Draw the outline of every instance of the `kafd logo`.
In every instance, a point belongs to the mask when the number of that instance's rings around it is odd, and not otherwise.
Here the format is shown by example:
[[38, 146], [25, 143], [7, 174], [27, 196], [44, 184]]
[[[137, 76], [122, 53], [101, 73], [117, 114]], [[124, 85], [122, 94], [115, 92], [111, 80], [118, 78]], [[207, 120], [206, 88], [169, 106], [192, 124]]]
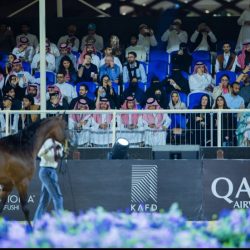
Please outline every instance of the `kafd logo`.
[[131, 212], [152, 212], [157, 211], [157, 186], [158, 182], [157, 179], [157, 165], [132, 165], [132, 174], [131, 197]]

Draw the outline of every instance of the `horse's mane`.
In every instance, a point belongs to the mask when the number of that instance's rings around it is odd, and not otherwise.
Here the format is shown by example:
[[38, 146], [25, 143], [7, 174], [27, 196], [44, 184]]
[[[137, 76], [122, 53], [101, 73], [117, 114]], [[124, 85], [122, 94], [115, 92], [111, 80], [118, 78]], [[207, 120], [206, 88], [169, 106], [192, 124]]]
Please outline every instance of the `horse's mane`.
[[14, 148], [18, 147], [27, 148], [33, 147], [35, 140], [35, 135], [37, 130], [45, 121], [49, 119], [50, 118], [44, 118], [35, 122], [21, 130], [18, 133], [4, 137], [0, 139], [0, 144], [3, 144], [10, 148]]

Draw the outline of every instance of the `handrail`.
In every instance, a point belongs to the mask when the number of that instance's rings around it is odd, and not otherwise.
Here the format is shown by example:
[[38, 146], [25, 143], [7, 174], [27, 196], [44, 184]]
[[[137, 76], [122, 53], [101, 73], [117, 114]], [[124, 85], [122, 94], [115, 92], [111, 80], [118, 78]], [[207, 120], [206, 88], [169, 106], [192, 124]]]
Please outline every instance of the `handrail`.
[[139, 114], [150, 113], [164, 113], [171, 114], [200, 113], [244, 113], [249, 112], [250, 114], [250, 109], [197, 109], [184, 109], [180, 110], [174, 109], [149, 110], [121, 110], [112, 109], [108, 110], [0, 110], [0, 115], [1, 113], [6, 114], [14, 114], [18, 113], [23, 114], [42, 114], [46, 113], [51, 114], [82, 114], [87, 114], [91, 113], [95, 114], [102, 113], [111, 113], [109, 114], [116, 113], [120, 114], [133, 113]]
[[[42, 115], [49, 114], [65, 114], [69, 115], [74, 114], [111, 114], [115, 117], [120, 114], [129, 114], [133, 113], [140, 114], [150, 114], [154, 113], [159, 114], [157, 113], [168, 114], [189, 114], [204, 113], [217, 114], [218, 123], [217, 132], [217, 146], [221, 148], [222, 140], [221, 142], [222, 128], [222, 123], [221, 125], [222, 118], [222, 114], [227, 113], [250, 113], [250, 109], [204, 109], [206, 110], [200, 109], [193, 109], [173, 110], [167, 109], [169, 110], [163, 110], [165, 109], [159, 110], [119, 110], [113, 109], [111, 110], [0, 110], [0, 114], [5, 114], [6, 118], [6, 122], [5, 131], [6, 136], [9, 135], [10, 121], [10, 115], [15, 114], [44, 114]], [[116, 119], [113, 119], [112, 126], [111, 125], [112, 131], [112, 144], [116, 143], [115, 142], [116, 128]]]

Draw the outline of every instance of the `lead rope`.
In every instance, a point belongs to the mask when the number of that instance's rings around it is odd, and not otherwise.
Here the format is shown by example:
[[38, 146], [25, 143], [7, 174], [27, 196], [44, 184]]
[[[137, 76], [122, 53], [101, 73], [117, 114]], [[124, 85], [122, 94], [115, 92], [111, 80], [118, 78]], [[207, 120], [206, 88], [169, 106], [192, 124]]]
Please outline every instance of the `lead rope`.
[[68, 152], [69, 148], [68, 145], [68, 141], [66, 138], [64, 146], [64, 155], [62, 160], [61, 158], [61, 166], [62, 164], [63, 158], [64, 160], [65, 167], [64, 170], [61, 170], [62, 175], [66, 175], [64, 174], [67, 172], [69, 187], [70, 185], [70, 189], [73, 205], [73, 209], [75, 213], [76, 211], [76, 203], [74, 194], [73, 189], [71, 178], [68, 166]]

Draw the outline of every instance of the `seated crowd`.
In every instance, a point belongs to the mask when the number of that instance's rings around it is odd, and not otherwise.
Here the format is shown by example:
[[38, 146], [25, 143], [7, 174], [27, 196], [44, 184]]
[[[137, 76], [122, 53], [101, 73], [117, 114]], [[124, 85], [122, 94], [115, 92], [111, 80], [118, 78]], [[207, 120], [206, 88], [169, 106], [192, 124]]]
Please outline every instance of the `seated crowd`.
[[[217, 129], [218, 125], [216, 109], [242, 109], [250, 107], [250, 39], [243, 42], [241, 51], [233, 51], [230, 42], [224, 41], [220, 50], [216, 51], [215, 46], [218, 42], [215, 35], [206, 23], [200, 23], [189, 39], [188, 33], [181, 28], [182, 23], [181, 19], [175, 19], [161, 37], [161, 41], [167, 43], [166, 51], [156, 51], [157, 41], [153, 30], [145, 24], [139, 25], [139, 35], [131, 35], [130, 44], [125, 48], [116, 35], [112, 35], [104, 48], [103, 37], [96, 33], [96, 25], [92, 23], [88, 25], [88, 33], [80, 40], [76, 35], [76, 25], [69, 25], [66, 35], [60, 37], [56, 44], [46, 38], [46, 52], [47, 110], [100, 110], [99, 114], [95, 113], [74, 114], [68, 116], [68, 125], [72, 133], [72, 143], [79, 145], [92, 146], [110, 145], [112, 141], [112, 126], [114, 121], [117, 130], [117, 136], [122, 136], [128, 138], [131, 144], [142, 146], [147, 145], [164, 145], [168, 143], [198, 144], [204, 146], [210, 146], [217, 145]], [[2, 110], [40, 110], [40, 56], [38, 38], [29, 32], [29, 26], [25, 23], [21, 28], [21, 34], [14, 38], [13, 32], [7, 29], [6, 25], [1, 25], [0, 34], [0, 98]], [[222, 145], [248, 145], [248, 125], [250, 117], [247, 113], [238, 114], [224, 113], [221, 118], [222, 140]], [[20, 115], [16, 114], [11, 116], [11, 130], [16, 132], [38, 119], [40, 115]], [[101, 111], [111, 109], [134, 110], [141, 109], [152, 110], [152, 113], [139, 114], [135, 113], [121, 114], [113, 121], [113, 115]], [[166, 109], [183, 110], [183, 114], [172, 114], [154, 112], [154, 110], [163, 110]], [[1, 132], [3, 137], [6, 125], [4, 115], [0, 114]], [[201, 113], [185, 114], [185, 109], [201, 109]], [[202, 113], [202, 109], [215, 109], [215, 114]], [[199, 98], [191, 105], [197, 92]], [[163, 68], [156, 66], [159, 61]], [[159, 52], [159, 59], [154, 56]]]

